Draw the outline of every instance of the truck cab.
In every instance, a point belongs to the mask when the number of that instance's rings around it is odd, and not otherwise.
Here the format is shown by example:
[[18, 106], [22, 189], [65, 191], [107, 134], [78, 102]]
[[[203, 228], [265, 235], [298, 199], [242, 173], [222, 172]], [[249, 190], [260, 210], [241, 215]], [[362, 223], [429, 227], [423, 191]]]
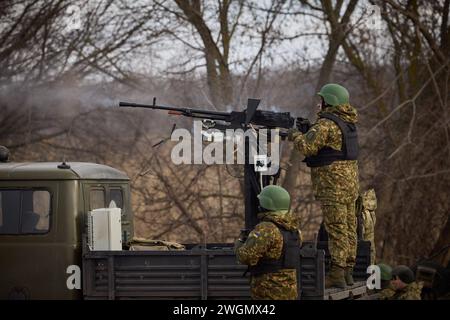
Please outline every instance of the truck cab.
[[108, 207], [112, 201], [122, 209], [122, 242], [126, 243], [132, 236], [133, 229], [130, 205], [130, 194], [129, 179], [125, 173], [111, 167], [99, 164], [75, 162], [69, 164], [52, 162], [14, 163], [0, 163], [0, 299], [78, 299], [82, 297], [82, 290], [73, 290], [68, 288], [67, 278], [72, 273], [82, 269], [82, 235], [85, 229], [85, 217], [87, 212], [94, 209]]

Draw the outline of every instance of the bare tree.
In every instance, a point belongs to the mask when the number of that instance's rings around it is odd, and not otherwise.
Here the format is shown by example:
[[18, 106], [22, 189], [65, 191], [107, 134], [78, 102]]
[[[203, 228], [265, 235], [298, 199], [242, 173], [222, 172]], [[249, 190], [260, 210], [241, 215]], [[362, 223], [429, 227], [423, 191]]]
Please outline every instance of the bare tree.
[[[271, 0], [267, 7], [257, 6], [258, 2], [246, 1], [220, 0], [214, 3], [209, 1], [194, 0], [188, 1], [174, 0], [176, 1], [156, 1], [156, 9], [162, 10], [175, 19], [176, 28], [172, 25], [166, 27], [173, 38], [195, 53], [200, 53], [201, 62], [191, 61], [196, 57], [191, 55], [180, 65], [187, 67], [176, 72], [191, 72], [201, 67], [205, 67], [210, 100], [214, 106], [219, 107], [232, 104], [236, 99], [240, 100], [248, 79], [257, 64], [261, 64], [261, 60], [266, 50], [276, 39], [275, 35], [277, 28], [276, 22], [282, 8], [286, 5], [286, 1], [278, 0]], [[256, 41], [256, 51], [242, 59], [232, 57], [231, 50], [237, 46], [255, 44]], [[230, 66], [234, 64], [242, 67], [242, 78], [237, 97], [234, 91], [233, 79]], [[186, 38], [185, 27], [193, 31]]]
[[[380, 6], [390, 39], [385, 39], [384, 45], [388, 47], [392, 61], [392, 72], [383, 72], [388, 66], [378, 66], [363, 57], [361, 52], [367, 49], [364, 44], [353, 44], [357, 39], [348, 39], [344, 44], [345, 54], [377, 98], [363, 108], [362, 116], [371, 115], [363, 135], [363, 157], [367, 166], [376, 168], [372, 177], [378, 192], [380, 204], [380, 222], [377, 229], [379, 252], [382, 259], [403, 263], [412, 263], [414, 258], [425, 256], [440, 249], [448, 239], [449, 208], [445, 199], [449, 181], [446, 177], [448, 172], [449, 146], [448, 123], [449, 102], [448, 81], [449, 77], [448, 24], [449, 1], [433, 4], [420, 1], [410, 1], [404, 4], [392, 1], [376, 2]], [[379, 82], [383, 74], [390, 80], [386, 83]], [[378, 156], [373, 158], [374, 150]], [[431, 194], [428, 190], [434, 190]]]

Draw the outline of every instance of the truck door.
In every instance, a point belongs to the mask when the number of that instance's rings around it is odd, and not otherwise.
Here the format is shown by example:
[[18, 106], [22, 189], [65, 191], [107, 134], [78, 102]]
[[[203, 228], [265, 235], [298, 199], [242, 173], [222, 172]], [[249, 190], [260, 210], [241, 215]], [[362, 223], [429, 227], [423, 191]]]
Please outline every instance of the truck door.
[[36, 298], [36, 292], [42, 292], [44, 287], [49, 289], [40, 298], [50, 297], [52, 276], [49, 267], [55, 260], [54, 252], [51, 247], [45, 245], [53, 240], [51, 217], [52, 217], [52, 198], [54, 192], [50, 189], [30, 188], [18, 189], [0, 189], [0, 299], [25, 299]]

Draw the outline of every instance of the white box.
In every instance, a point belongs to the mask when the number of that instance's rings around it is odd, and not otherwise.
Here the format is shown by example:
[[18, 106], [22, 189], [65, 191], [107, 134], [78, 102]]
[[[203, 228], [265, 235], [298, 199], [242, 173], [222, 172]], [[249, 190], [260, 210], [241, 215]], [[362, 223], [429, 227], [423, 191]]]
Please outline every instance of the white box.
[[102, 208], [93, 210], [88, 213], [88, 243], [90, 250], [95, 251], [103, 250], [107, 251], [118, 250], [122, 250], [121, 214], [121, 208]]
[[254, 171], [257, 172], [264, 172], [268, 171], [268, 162], [267, 155], [254, 155]]

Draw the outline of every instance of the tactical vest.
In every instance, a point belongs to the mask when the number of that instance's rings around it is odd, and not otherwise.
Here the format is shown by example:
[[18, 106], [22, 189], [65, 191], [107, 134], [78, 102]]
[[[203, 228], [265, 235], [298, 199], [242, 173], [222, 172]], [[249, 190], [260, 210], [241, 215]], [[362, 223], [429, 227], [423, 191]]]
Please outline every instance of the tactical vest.
[[278, 271], [282, 269], [297, 269], [297, 278], [300, 264], [300, 240], [298, 231], [294, 231], [288, 230], [281, 225], [275, 222], [271, 221], [273, 223], [277, 226], [281, 233], [283, 237], [283, 244], [282, 253], [279, 259], [261, 259], [257, 265], [248, 267], [248, 271], [254, 276], [269, 273], [273, 273]]
[[342, 134], [342, 147], [340, 151], [327, 146], [319, 150], [318, 154], [313, 156], [307, 157], [302, 161], [307, 163], [307, 167], [319, 167], [329, 165], [335, 161], [350, 160], [357, 160], [359, 150], [358, 143], [357, 130], [355, 124], [343, 121], [341, 118], [331, 113], [322, 113], [319, 118], [325, 118], [330, 120], [337, 124]]

